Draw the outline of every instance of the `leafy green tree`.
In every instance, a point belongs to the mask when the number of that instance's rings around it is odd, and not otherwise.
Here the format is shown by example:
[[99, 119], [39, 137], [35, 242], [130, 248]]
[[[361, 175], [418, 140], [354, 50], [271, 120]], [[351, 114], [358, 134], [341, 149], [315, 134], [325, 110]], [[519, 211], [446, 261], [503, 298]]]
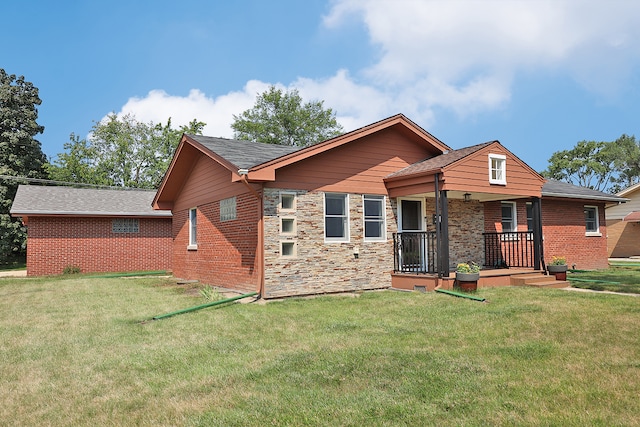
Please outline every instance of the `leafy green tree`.
[[265, 143], [298, 146], [308, 146], [341, 134], [343, 130], [342, 126], [337, 123], [334, 112], [330, 109], [323, 109], [323, 101], [315, 101], [304, 103], [297, 90], [284, 92], [271, 85], [267, 91], [259, 95], [253, 108], [245, 111], [238, 116], [234, 115], [233, 129], [235, 138], [239, 139]]
[[174, 130], [170, 118], [165, 125], [139, 122], [131, 115], [118, 116], [114, 113], [107, 116], [106, 120], [94, 124], [88, 139], [81, 139], [72, 133], [69, 142], [64, 145], [66, 152], [58, 154], [57, 159], [47, 166], [52, 179], [61, 181], [138, 188], [156, 188], [162, 180], [174, 151], [178, 144], [182, 133], [201, 134], [205, 124], [194, 119], [187, 125]]
[[[0, 175], [16, 177], [46, 178], [46, 173], [42, 165], [46, 162], [46, 157], [42, 151], [40, 142], [35, 139], [36, 135], [42, 133], [45, 128], [37, 123], [38, 113], [37, 106], [41, 104], [38, 90], [32, 83], [25, 81], [23, 76], [8, 75], [4, 69], [0, 69]], [[11, 257], [23, 254], [25, 249], [26, 231], [19, 219], [9, 217], [9, 210], [15, 196], [19, 181], [4, 178], [0, 178], [0, 261], [5, 261]]]
[[607, 190], [616, 176], [619, 163], [619, 154], [612, 142], [579, 141], [573, 149], [557, 151], [551, 155], [548, 168], [541, 174], [546, 177], [567, 182], [601, 191]]
[[611, 188], [611, 192], [618, 192], [626, 188], [639, 183], [640, 181], [640, 141], [636, 140], [635, 136], [631, 136], [624, 134], [613, 142], [612, 150], [614, 150], [616, 158], [616, 167], [618, 171], [617, 176], [613, 178], [613, 184]]

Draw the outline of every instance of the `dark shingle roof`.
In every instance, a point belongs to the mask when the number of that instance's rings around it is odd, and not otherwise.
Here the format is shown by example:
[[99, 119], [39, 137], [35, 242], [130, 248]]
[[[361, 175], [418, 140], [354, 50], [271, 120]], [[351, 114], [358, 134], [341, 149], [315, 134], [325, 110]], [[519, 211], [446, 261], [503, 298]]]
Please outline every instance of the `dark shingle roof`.
[[92, 189], [57, 186], [46, 186], [20, 185], [10, 211], [12, 215], [18, 216], [39, 215], [74, 215], [119, 216], [139, 216], [170, 217], [172, 212], [155, 210], [151, 206], [156, 191], [140, 190]]
[[627, 200], [625, 198], [585, 187], [577, 186], [572, 184], [551, 179], [548, 179], [542, 188], [542, 195], [549, 197], [558, 197], [583, 199], [598, 200], [612, 202], [622, 202]]
[[302, 149], [302, 147], [260, 143], [215, 137], [210, 137], [198, 135], [188, 135], [188, 137], [196, 141], [204, 146], [208, 149], [235, 165], [240, 169], [248, 169], [252, 167], [286, 155]]
[[450, 151], [408, 166], [387, 176], [389, 178], [411, 175], [440, 169], [462, 159], [467, 156], [493, 143], [492, 141], [485, 143]]

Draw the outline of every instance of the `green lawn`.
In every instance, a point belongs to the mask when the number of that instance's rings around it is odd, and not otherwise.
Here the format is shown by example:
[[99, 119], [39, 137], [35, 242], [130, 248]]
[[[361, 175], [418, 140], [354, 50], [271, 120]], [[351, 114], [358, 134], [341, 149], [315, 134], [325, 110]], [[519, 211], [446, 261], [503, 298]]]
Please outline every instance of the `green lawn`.
[[503, 425], [640, 426], [640, 300], [634, 297], [520, 287], [483, 289], [477, 293], [490, 302], [482, 303], [436, 293], [368, 292], [357, 297], [331, 296], [308, 299], [291, 299], [265, 304], [231, 304], [156, 321], [145, 321], [157, 315], [204, 302], [200, 296], [157, 278], [91, 278], [81, 277], [38, 279], [0, 279], [0, 425], [34, 425], [263, 426], [267, 425], [420, 426]]
[[588, 271], [572, 273], [568, 273], [567, 277], [573, 287], [595, 290], [640, 294], [640, 265], [624, 264], [620, 263], [612, 266], [605, 270]]

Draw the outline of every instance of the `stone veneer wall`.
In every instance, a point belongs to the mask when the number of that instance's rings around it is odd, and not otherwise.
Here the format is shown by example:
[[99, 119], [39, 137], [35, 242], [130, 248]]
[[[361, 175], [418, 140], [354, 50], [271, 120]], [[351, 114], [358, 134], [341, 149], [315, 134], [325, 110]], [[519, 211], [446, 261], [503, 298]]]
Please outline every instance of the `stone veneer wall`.
[[[481, 266], [484, 264], [484, 242], [483, 238], [484, 224], [484, 209], [481, 203], [475, 200], [468, 202], [456, 199], [448, 199], [448, 206], [449, 228], [449, 250], [450, 266], [453, 272], [458, 263], [467, 262], [474, 262]], [[428, 224], [427, 229], [431, 231], [435, 230], [434, 226], [431, 219], [435, 212], [435, 198], [427, 198], [426, 214], [428, 219]]]
[[[392, 233], [396, 232], [396, 218], [390, 200], [386, 197], [387, 240], [378, 242], [365, 242], [363, 238], [363, 203], [361, 194], [349, 194], [349, 220], [350, 238], [348, 243], [324, 243], [324, 209], [322, 192], [279, 189], [267, 189], [264, 193], [265, 286], [265, 298], [371, 289], [386, 288], [392, 284], [390, 274], [393, 270], [393, 244]], [[287, 212], [280, 211], [280, 192], [296, 193], [295, 210]], [[295, 219], [295, 232], [290, 235], [280, 234], [280, 222], [282, 217]], [[280, 253], [282, 241], [294, 242], [296, 255], [291, 257], [282, 257]], [[356, 247], [360, 256], [356, 259], [354, 255]]]

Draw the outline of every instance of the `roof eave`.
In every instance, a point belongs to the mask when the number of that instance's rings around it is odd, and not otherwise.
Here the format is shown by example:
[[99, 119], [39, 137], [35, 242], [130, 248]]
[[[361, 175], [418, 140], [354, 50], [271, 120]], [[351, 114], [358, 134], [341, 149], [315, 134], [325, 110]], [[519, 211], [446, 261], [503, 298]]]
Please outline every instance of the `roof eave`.
[[568, 198], [572, 199], [595, 200], [604, 201], [608, 202], [617, 203], [623, 203], [629, 201], [629, 199], [622, 198], [618, 197], [612, 197], [592, 195], [580, 195], [568, 193], [558, 193], [543, 191], [542, 194], [543, 197], [547, 197]]

